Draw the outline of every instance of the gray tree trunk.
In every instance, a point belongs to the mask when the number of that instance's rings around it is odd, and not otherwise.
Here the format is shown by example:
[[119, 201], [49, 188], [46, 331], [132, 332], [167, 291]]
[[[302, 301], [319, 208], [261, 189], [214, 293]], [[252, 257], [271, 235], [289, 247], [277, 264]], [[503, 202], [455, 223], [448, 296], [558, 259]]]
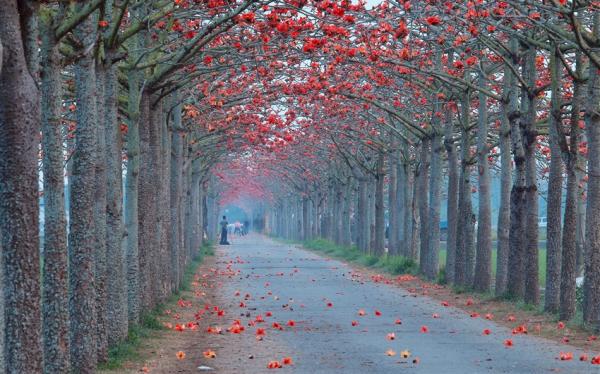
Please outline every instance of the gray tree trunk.
[[375, 193], [375, 228], [374, 253], [379, 256], [384, 255], [385, 243], [385, 221], [384, 216], [385, 212], [384, 201], [384, 180], [385, 176], [384, 171], [385, 157], [383, 152], [380, 152], [378, 157], [377, 164], [376, 190]]
[[398, 192], [398, 153], [390, 154], [389, 171], [388, 200], [389, 221], [388, 252], [391, 255], [399, 255], [399, 236], [400, 232], [399, 225], [399, 215]]
[[[91, 374], [95, 369], [97, 361], [96, 325], [97, 321], [95, 271], [96, 242], [94, 218], [95, 194], [96, 185], [95, 178], [95, 169], [97, 160], [96, 79], [94, 59], [92, 53], [87, 53], [75, 64], [75, 90], [77, 101], [77, 125], [75, 133], [76, 145], [72, 158], [73, 163], [70, 210], [69, 251], [69, 274], [70, 346], [72, 371]], [[92, 16], [76, 28], [76, 36], [83, 42], [86, 49], [95, 42], [97, 21]]]
[[416, 183], [419, 187], [416, 191], [418, 195], [419, 212], [420, 222], [420, 251], [419, 255], [420, 263], [420, 269], [421, 273], [425, 274], [427, 269], [428, 254], [429, 246], [429, 231], [430, 227], [428, 202], [429, 186], [429, 177], [430, 149], [431, 141], [428, 137], [421, 140], [421, 146], [420, 150], [421, 154], [419, 164], [419, 174]]
[[[578, 187], [580, 162], [578, 152], [579, 142], [581, 138], [581, 133], [579, 128], [580, 114], [582, 107], [583, 81], [574, 81], [571, 110], [570, 143], [567, 148], [562, 150], [565, 163], [567, 176], [563, 230], [562, 235], [562, 248], [560, 272], [560, 286], [559, 315], [561, 320], [570, 320], [575, 316], [576, 304], [576, 278], [578, 273], [577, 262], [577, 254], [578, 220], [579, 191]], [[583, 73], [581, 53], [577, 53], [576, 61], [578, 73]], [[567, 146], [565, 136], [560, 139], [565, 143], [562, 148]], [[558, 121], [554, 124], [558, 126], [562, 123]]]
[[64, 158], [61, 127], [61, 81], [60, 76], [61, 62], [57, 44], [54, 40], [50, 17], [43, 17], [41, 24], [41, 34], [42, 39], [41, 56], [42, 82], [41, 86], [42, 108], [42, 137], [44, 197], [43, 287], [42, 306], [43, 312], [44, 372], [51, 373], [69, 372], [70, 368], [69, 352], [68, 287], [67, 269], [68, 265], [64, 184]]
[[419, 261], [420, 235], [421, 217], [419, 208], [421, 204], [420, 201], [422, 195], [419, 191], [420, 188], [419, 177], [420, 168], [416, 164], [415, 166], [411, 180], [412, 188], [412, 196], [410, 208], [411, 213], [410, 230], [410, 244], [408, 248], [409, 249], [407, 254], [409, 258], [417, 262]]
[[367, 193], [368, 185], [366, 178], [359, 178], [358, 203], [358, 209], [356, 217], [357, 220], [358, 244], [359, 249], [364, 253], [367, 253], [369, 248], [368, 243], [368, 220], [366, 219], [367, 215], [368, 201]]
[[[600, 273], [597, 269], [600, 269], [600, 69], [590, 65], [588, 88], [588, 98], [585, 115], [586, 123], [586, 130], [588, 141], [588, 188], [586, 214], [585, 263], [583, 315], [584, 322], [597, 328], [600, 326]], [[600, 36], [600, 13], [596, 12], [593, 17], [593, 33], [596, 37]], [[600, 53], [600, 49], [596, 48], [597, 53]]]
[[[492, 253], [491, 230], [491, 186], [488, 157], [489, 149], [487, 142], [487, 138], [489, 129], [487, 110], [487, 97], [480, 91], [478, 95], [479, 104], [478, 113], [477, 146], [478, 180], [478, 215], [477, 238], [477, 245], [475, 271], [473, 287], [477, 291], [482, 292], [486, 292], [490, 291], [492, 283]], [[479, 84], [486, 87], [485, 75], [481, 72], [479, 76]]]
[[[536, 124], [537, 110], [537, 102], [536, 97], [528, 94], [526, 112], [524, 134], [523, 138], [524, 142], [526, 163], [526, 189], [525, 196], [526, 218], [526, 230], [525, 235], [526, 245], [525, 268], [525, 290], [524, 299], [526, 303], [537, 305], [540, 297], [539, 284], [538, 253], [538, 201], [536, 152], [537, 136]], [[535, 87], [536, 81], [536, 50], [534, 46], [529, 46], [523, 59], [524, 69], [529, 87]]]
[[560, 72], [559, 58], [554, 52], [550, 59], [551, 89], [551, 108], [549, 130], [550, 166], [547, 199], [547, 248], [546, 259], [547, 263], [544, 310], [551, 313], [558, 312], [560, 300], [561, 266], [561, 216], [563, 173], [563, 166], [561, 149], [559, 142], [559, 126], [562, 126], [561, 119], [561, 101], [559, 84]]
[[2, 59], [0, 63], [0, 147], [0, 230], [3, 272], [4, 336], [4, 353], [6, 373], [29, 373], [36, 374], [42, 372], [41, 315], [39, 244], [38, 169], [37, 160], [39, 148], [40, 114], [39, 94], [33, 78], [26, 69], [27, 63], [17, 4], [14, 0], [0, 1], [0, 38], [3, 46]]
[[507, 114], [507, 109], [504, 104], [502, 107], [499, 141], [500, 154], [501, 158], [500, 193], [500, 204], [498, 213], [497, 242], [497, 260], [495, 286], [495, 294], [499, 296], [506, 293], [508, 272], [509, 244], [510, 220], [510, 196], [512, 176], [512, 165], [510, 143], [510, 125]]
[[106, 170], [107, 176], [106, 219], [107, 224], [106, 245], [107, 267], [111, 273], [107, 278], [107, 330], [109, 347], [115, 345], [126, 338], [128, 333], [128, 312], [126, 268], [126, 260], [124, 246], [123, 193], [122, 148], [123, 144], [120, 124], [118, 120], [118, 86], [116, 66], [110, 64], [106, 69], [104, 94], [105, 116], [104, 120], [106, 143]]
[[[171, 197], [170, 220], [171, 224], [170, 245], [169, 243], [170, 251], [171, 277], [172, 284], [171, 288], [173, 292], [180, 288], [180, 267], [181, 235], [181, 223], [183, 188], [183, 146], [184, 148], [183, 134], [178, 131], [173, 131], [171, 135], [172, 139], [171, 144], [171, 156], [170, 191]], [[174, 108], [173, 115], [174, 129], [179, 129], [182, 125], [181, 105], [179, 104]]]
[[445, 128], [444, 143], [446, 150], [448, 161], [448, 177], [447, 208], [447, 230], [446, 243], [447, 253], [445, 269], [446, 282], [452, 285], [455, 281], [455, 266], [457, 239], [458, 217], [458, 199], [459, 179], [458, 160], [455, 142], [453, 139], [454, 131], [453, 116], [450, 108], [446, 108]]
[[[515, 171], [510, 200], [510, 217], [509, 248], [507, 288], [508, 295], [518, 299], [524, 297], [525, 283], [524, 275], [525, 267], [525, 190], [525, 152], [522, 139], [523, 134], [523, 123], [518, 101], [518, 95], [516, 79], [508, 68], [505, 72], [508, 76], [505, 83], [508, 87], [509, 93], [508, 116], [510, 124], [512, 149]], [[513, 38], [510, 42], [512, 64], [518, 65], [517, 41]]]
[[437, 129], [434, 128], [431, 141], [431, 167], [430, 194], [428, 218], [429, 223], [428, 236], [428, 248], [425, 270], [425, 275], [428, 279], [433, 280], [437, 278], [439, 270], [440, 228], [441, 189], [442, 181], [442, 167], [443, 147], [441, 134], [437, 134]]
[[107, 254], [106, 250], [107, 226], [107, 216], [106, 212], [107, 204], [106, 140], [105, 127], [105, 104], [104, 100], [105, 74], [101, 66], [97, 63], [96, 70], [96, 119], [95, 128], [96, 132], [95, 177], [96, 185], [94, 191], [94, 217], [95, 239], [95, 276], [96, 298], [96, 334], [97, 358], [98, 362], [104, 362], [108, 359], [107, 310]]

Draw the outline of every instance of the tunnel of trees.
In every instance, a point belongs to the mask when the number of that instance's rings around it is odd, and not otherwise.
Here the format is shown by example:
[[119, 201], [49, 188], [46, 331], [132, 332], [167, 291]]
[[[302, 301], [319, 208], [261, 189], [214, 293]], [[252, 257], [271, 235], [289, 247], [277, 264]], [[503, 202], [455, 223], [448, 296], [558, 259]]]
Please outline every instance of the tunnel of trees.
[[[216, 239], [219, 207], [243, 197], [254, 201], [252, 208], [261, 212], [266, 233], [299, 241], [320, 237], [378, 256], [402, 256], [416, 261], [423, 276], [433, 280], [442, 274], [446, 283], [540, 305], [564, 321], [580, 317], [585, 325], [600, 328], [600, 4], [589, 0], [506, 1], [488, 0], [391, 0], [370, 4], [345, 0], [113, 0], [65, 1], [1, 0], [0, 5], [0, 222], [2, 283], [0, 373], [91, 373], [142, 316], [180, 287], [184, 267], [197, 255], [203, 239]], [[546, 203], [546, 224], [539, 228], [539, 201]], [[546, 252], [539, 251], [539, 234], [546, 235]], [[584, 277], [580, 294], [575, 279]], [[446, 261], [439, 260], [443, 242]], [[538, 267], [543, 252], [545, 268]]]

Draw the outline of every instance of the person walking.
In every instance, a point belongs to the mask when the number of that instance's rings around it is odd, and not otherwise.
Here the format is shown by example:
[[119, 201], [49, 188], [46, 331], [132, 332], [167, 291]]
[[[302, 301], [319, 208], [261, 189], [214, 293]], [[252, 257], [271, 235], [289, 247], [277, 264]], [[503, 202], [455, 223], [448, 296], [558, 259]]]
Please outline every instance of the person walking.
[[228, 245], [230, 244], [227, 239], [228, 233], [228, 223], [225, 215], [224, 217], [223, 215], [222, 220], [220, 223], [221, 229], [221, 236], [220, 243], [218, 244], [224, 245]]

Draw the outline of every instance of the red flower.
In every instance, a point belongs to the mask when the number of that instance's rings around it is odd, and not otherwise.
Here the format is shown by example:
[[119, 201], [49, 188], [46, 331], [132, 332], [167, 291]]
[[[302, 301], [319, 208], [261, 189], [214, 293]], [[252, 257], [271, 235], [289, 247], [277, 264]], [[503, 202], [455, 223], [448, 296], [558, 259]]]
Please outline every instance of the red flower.
[[508, 339], [504, 340], [504, 345], [507, 347], [511, 347], [513, 346], [513, 342], [512, 339]]
[[423, 333], [427, 333], [429, 331], [427, 326], [423, 325], [422, 327], [421, 325], [420, 331]]
[[440, 18], [437, 16], [431, 16], [426, 18], [426, 22], [430, 25], [435, 26], [435, 25], [439, 25], [441, 22]]
[[380, 311], [379, 310], [375, 310], [375, 313], [374, 311], [375, 316], [381, 316], [382, 315]]
[[359, 325], [358, 321], [353, 321], [351, 322], [352, 326], [358, 326]]
[[489, 335], [491, 334], [491, 330], [489, 329], [484, 329], [483, 332], [484, 335]]

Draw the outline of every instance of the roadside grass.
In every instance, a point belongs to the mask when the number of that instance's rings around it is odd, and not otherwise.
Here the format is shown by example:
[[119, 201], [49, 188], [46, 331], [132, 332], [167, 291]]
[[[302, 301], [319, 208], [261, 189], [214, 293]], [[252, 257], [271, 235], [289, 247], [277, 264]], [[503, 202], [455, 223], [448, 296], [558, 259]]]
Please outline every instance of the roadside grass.
[[182, 285], [178, 291], [173, 293], [165, 302], [158, 305], [152, 310], [142, 315], [139, 324], [130, 326], [127, 339], [120, 343], [114, 346], [109, 348], [109, 356], [107, 361], [98, 365], [98, 371], [121, 369], [126, 362], [141, 360], [140, 348], [145, 341], [157, 336], [160, 331], [165, 329], [158, 317], [163, 315], [165, 310], [175, 306], [180, 297], [182, 292], [189, 291], [196, 271], [201, 264], [205, 256], [210, 256], [214, 255], [214, 247], [212, 243], [204, 242], [196, 257], [187, 266], [184, 273]]
[[409, 273], [414, 274], [418, 273], [418, 265], [412, 260], [402, 256], [397, 256], [385, 255], [380, 257], [370, 254], [363, 253], [355, 246], [350, 247], [337, 245], [325, 239], [314, 239], [309, 241], [302, 243], [304, 247], [315, 251], [320, 252], [332, 257], [359, 264], [366, 267], [378, 269], [394, 275]]

